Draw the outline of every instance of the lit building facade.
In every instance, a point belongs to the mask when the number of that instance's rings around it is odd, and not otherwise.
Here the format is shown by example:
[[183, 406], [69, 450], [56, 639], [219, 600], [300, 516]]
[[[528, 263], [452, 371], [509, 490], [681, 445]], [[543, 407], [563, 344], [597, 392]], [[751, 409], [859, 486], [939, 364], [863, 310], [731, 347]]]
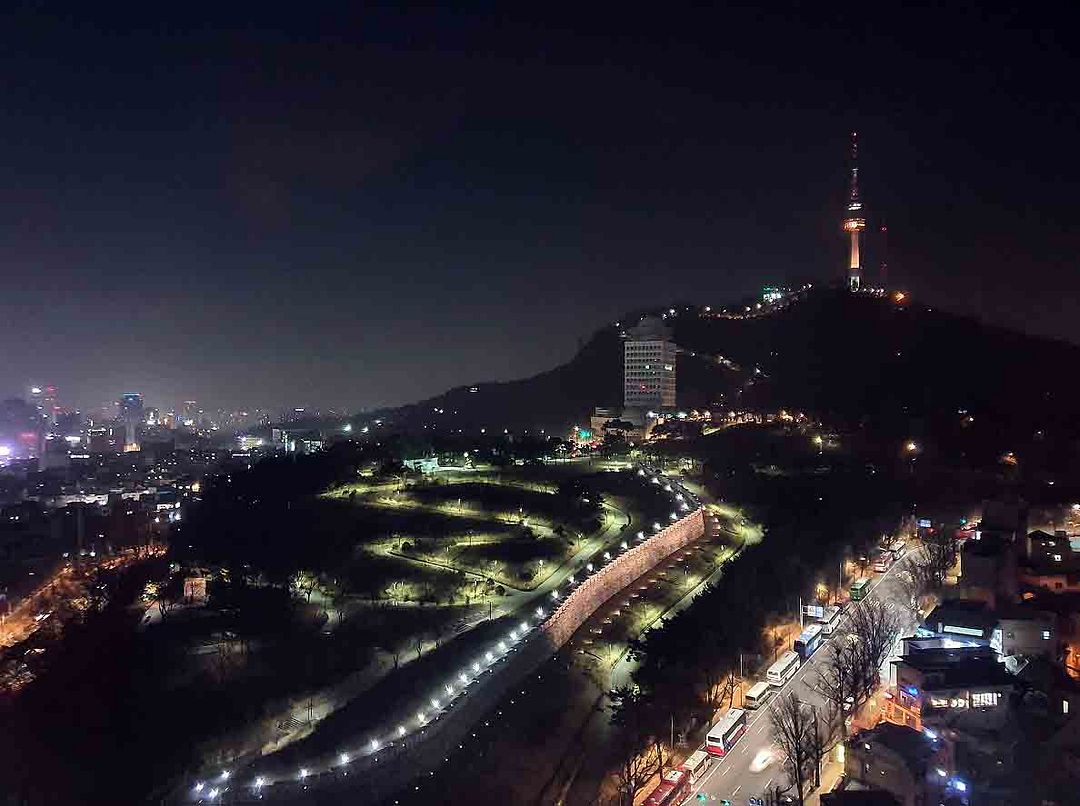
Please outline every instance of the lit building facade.
[[119, 409], [120, 417], [125, 426], [124, 451], [138, 451], [138, 428], [144, 419], [144, 405], [142, 395], [137, 393], [124, 393], [119, 402]]
[[676, 347], [670, 331], [659, 317], [644, 317], [638, 325], [628, 331], [624, 345], [624, 405], [628, 408], [655, 410], [670, 409], [676, 407]]

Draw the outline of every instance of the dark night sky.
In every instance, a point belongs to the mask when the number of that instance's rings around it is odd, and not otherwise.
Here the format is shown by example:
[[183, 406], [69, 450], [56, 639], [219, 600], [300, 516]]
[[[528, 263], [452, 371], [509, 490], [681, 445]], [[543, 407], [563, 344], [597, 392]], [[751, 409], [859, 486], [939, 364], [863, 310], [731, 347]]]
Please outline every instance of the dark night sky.
[[532, 374], [570, 356], [579, 338], [629, 308], [678, 300], [720, 304], [772, 281], [842, 275], [844, 245], [839, 229], [847, 132], [860, 130], [863, 190], [870, 216], [888, 219], [892, 278], [930, 302], [1080, 342], [1077, 67], [1069, 45], [1076, 23], [1030, 5], [1007, 14], [951, 3], [949, 12], [813, 3], [780, 10], [671, 11], [667, 4], [612, 5], [605, 11], [531, 3], [535, 19], [515, 11], [328, 11], [319, 3], [280, 7], [221, 3], [205, 16], [191, 4], [119, 6], [97, 18], [41, 2], [0, 17], [1, 99], [0, 394], [18, 393], [28, 381], [58, 383], [63, 401], [89, 407], [137, 389], [153, 404], [195, 398], [206, 405], [334, 405], [358, 408], [412, 400], [459, 383]]

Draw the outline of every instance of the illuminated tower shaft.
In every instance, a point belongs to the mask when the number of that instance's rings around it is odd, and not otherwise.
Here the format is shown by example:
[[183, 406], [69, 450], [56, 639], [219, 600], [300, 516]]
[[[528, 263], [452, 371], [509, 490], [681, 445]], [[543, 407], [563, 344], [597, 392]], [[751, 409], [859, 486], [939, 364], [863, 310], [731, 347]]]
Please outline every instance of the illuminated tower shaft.
[[862, 214], [862, 205], [859, 194], [857, 156], [857, 132], [851, 132], [851, 170], [849, 200], [847, 206], [847, 214], [843, 222], [843, 230], [848, 233], [850, 240], [850, 247], [847, 276], [850, 290], [855, 291], [860, 289], [862, 271], [861, 267], [860, 246], [861, 233], [866, 228], [866, 221]]

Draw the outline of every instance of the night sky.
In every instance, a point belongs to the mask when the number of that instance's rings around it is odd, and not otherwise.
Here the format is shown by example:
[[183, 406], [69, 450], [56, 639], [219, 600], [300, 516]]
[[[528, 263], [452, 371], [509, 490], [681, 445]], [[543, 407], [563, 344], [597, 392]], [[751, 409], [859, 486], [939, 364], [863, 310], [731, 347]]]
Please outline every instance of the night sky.
[[1009, 14], [956, 5], [946, 13], [852, 3], [683, 13], [666, 4], [574, 6], [464, 12], [370, 10], [327, 13], [325, 4], [138, 4], [87, 17], [88, 4], [38, 3], [0, 17], [2, 228], [0, 242], [0, 395], [19, 394], [29, 382], [58, 384], [62, 403], [91, 407], [134, 389], [152, 406], [194, 398], [205, 406], [336, 406], [356, 409], [413, 400], [459, 383], [530, 375], [570, 357], [579, 339], [628, 309], [678, 300], [719, 304], [784, 279], [843, 277], [845, 245], [840, 230], [848, 131], [860, 130], [863, 194], [872, 226], [888, 221], [891, 281], [930, 302], [1027, 330], [1080, 341], [1077, 61], [1069, 52], [1076, 22], [1028, 7]]

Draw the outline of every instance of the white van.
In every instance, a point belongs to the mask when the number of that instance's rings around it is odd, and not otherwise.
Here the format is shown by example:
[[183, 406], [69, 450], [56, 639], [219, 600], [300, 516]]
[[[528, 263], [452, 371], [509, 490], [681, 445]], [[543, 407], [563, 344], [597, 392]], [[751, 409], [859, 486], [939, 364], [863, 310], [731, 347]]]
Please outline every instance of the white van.
[[749, 710], [754, 710], [762, 706], [771, 695], [772, 689], [767, 682], [761, 681], [755, 683], [746, 693], [744, 699], [745, 708]]
[[702, 778], [709, 768], [712, 758], [705, 750], [699, 749], [693, 753], [680, 765], [680, 769], [684, 770], [690, 774], [692, 783], [695, 785]]

